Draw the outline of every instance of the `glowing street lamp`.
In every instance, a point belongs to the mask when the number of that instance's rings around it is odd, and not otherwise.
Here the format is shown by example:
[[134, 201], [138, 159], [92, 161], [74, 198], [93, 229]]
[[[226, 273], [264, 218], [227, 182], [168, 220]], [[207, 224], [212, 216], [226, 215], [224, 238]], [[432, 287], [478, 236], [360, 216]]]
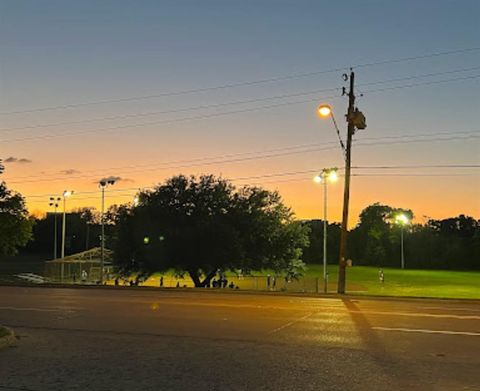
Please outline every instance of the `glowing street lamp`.
[[410, 220], [406, 214], [402, 213], [398, 214], [395, 218], [396, 223], [400, 225], [401, 229], [401, 268], [405, 270], [405, 266], [404, 245], [404, 227], [410, 223]]
[[327, 183], [330, 182], [335, 183], [338, 179], [337, 168], [329, 168], [327, 169], [323, 169], [321, 173], [314, 177], [314, 182], [319, 183], [323, 183], [324, 187], [324, 203], [323, 234], [323, 271], [324, 289], [324, 293], [327, 293], [328, 289], [328, 283], [327, 260], [327, 202]]
[[323, 104], [318, 107], [317, 112], [319, 116], [324, 117], [324, 118], [329, 116], [332, 115], [332, 109], [329, 105]]

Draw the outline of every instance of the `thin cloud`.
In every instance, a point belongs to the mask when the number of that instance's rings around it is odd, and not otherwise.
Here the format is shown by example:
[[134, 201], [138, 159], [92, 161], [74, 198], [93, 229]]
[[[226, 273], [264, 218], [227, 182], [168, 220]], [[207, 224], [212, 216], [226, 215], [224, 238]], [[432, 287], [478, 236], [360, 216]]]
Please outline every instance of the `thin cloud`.
[[12, 163], [27, 164], [32, 163], [32, 160], [25, 158], [19, 158], [11, 156], [4, 160], [5, 163]]
[[66, 169], [61, 171], [60, 172], [60, 173], [66, 175], [70, 175], [79, 174], [80, 172], [79, 170], [73, 169]]

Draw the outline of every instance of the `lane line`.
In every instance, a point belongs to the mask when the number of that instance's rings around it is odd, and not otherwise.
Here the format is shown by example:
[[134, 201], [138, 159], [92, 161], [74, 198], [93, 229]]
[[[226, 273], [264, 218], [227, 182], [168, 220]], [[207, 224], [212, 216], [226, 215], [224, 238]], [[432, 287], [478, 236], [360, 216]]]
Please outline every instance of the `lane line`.
[[80, 308], [42, 308], [22, 307], [14, 307], [2, 306], [4, 307], [0, 307], [0, 310], [17, 311], [26, 311], [47, 312], [60, 312], [71, 311], [80, 310]]
[[475, 308], [459, 307], [447, 308], [449, 309], [442, 307], [422, 307], [423, 309], [438, 310], [458, 311], [467, 312], [480, 312], [480, 309]]
[[291, 326], [295, 324], [304, 320], [305, 320], [313, 315], [313, 312], [312, 312], [305, 315], [304, 316], [292, 321], [285, 324], [268, 332], [267, 334], [273, 334]]
[[372, 327], [373, 330], [387, 331], [416, 333], [431, 334], [455, 335], [474, 336], [480, 336], [480, 332], [465, 332], [461, 331], [441, 330], [418, 329], [405, 328], [401, 328], [379, 327]]
[[351, 310], [350, 313], [368, 314], [375, 315], [401, 316], [412, 317], [420, 317], [435, 318], [446, 319], [451, 318], [449, 319], [470, 320], [480, 320], [480, 316], [474, 315], [465, 315], [443, 314], [420, 313], [416, 312], [400, 312], [378, 311], [373, 311]]

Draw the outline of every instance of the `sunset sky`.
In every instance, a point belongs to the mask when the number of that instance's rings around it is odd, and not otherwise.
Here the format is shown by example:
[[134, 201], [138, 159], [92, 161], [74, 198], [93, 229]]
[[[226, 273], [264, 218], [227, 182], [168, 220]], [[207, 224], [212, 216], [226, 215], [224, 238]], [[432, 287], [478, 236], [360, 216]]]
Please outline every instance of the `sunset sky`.
[[[149, 187], [174, 174], [214, 173], [242, 184], [260, 184], [280, 193], [299, 218], [322, 218], [322, 187], [311, 181], [315, 173], [325, 167], [343, 167], [342, 155], [332, 122], [315, 116], [317, 104], [327, 102], [333, 107], [338, 124], [345, 133], [346, 97], [341, 97], [342, 75], [352, 65], [356, 74], [358, 106], [367, 116], [368, 128], [356, 133], [352, 158], [353, 169], [350, 224], [354, 224], [361, 209], [376, 201], [398, 207], [411, 208], [420, 223], [427, 217], [439, 218], [465, 214], [480, 218], [480, 130], [479, 119], [480, 42], [479, 1], [303, 1], [299, 0], [137, 1], [14, 0], [0, 2], [0, 153], [7, 169], [2, 177], [9, 187], [25, 194], [30, 212], [48, 211], [48, 196], [60, 195], [65, 188], [76, 192], [68, 201], [68, 209], [84, 206], [100, 207], [98, 180], [109, 175], [121, 178], [107, 192], [107, 204], [130, 202], [138, 188]], [[329, 187], [329, 211], [332, 221], [341, 219], [343, 183], [339, 182]], [[438, 167], [464, 164], [470, 167]], [[371, 168], [393, 166], [401, 168]]]

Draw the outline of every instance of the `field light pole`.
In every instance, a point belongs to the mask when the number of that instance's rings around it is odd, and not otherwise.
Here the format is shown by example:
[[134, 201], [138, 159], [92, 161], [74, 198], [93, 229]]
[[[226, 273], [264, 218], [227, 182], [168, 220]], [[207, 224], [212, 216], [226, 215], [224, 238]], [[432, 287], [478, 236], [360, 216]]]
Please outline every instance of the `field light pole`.
[[315, 183], [323, 183], [324, 191], [324, 206], [323, 229], [323, 273], [324, 289], [324, 293], [328, 293], [328, 285], [327, 262], [327, 230], [328, 226], [327, 219], [327, 187], [328, 181], [332, 182], [336, 182], [338, 179], [337, 168], [331, 168], [327, 169], [323, 169], [321, 173], [314, 178]]
[[57, 211], [61, 198], [59, 197], [50, 197], [50, 199], [49, 206], [53, 206], [54, 208], [54, 232], [53, 251], [53, 259], [57, 259]]
[[401, 231], [401, 269], [405, 269], [405, 263], [404, 244], [404, 229], [405, 225], [409, 224], [409, 220], [408, 218], [405, 214], [401, 214], [396, 216], [396, 222], [400, 225]]
[[101, 189], [102, 194], [101, 199], [101, 265], [100, 282], [103, 286], [104, 278], [104, 273], [105, 251], [105, 213], [104, 209], [105, 203], [105, 189], [110, 185], [115, 185], [115, 180], [111, 178], [106, 178], [108, 179], [103, 179], [99, 181], [99, 186]]
[[69, 191], [65, 190], [63, 193], [63, 209], [62, 230], [62, 243], [61, 254], [61, 258], [65, 258], [65, 247], [66, 227], [66, 198], [67, 198], [73, 194], [73, 191]]
[[[63, 193], [63, 209], [62, 230], [62, 239], [61, 258], [63, 259], [65, 256], [65, 249], [66, 227], [66, 198], [72, 195], [74, 191], [69, 191], [65, 190]], [[64, 263], [62, 260], [61, 266], [61, 282], [63, 282], [64, 276]]]

